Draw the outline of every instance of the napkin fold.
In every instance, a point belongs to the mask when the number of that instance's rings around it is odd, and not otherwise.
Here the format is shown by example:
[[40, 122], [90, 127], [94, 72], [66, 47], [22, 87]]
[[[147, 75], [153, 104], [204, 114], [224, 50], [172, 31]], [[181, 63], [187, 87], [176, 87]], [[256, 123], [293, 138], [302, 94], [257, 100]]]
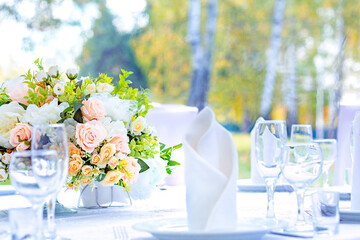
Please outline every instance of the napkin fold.
[[255, 140], [256, 130], [258, 123], [264, 122], [265, 121], [264, 118], [260, 117], [256, 120], [256, 122], [250, 134], [251, 138], [251, 153], [250, 157], [251, 163], [251, 179], [253, 184], [265, 184], [264, 179], [261, 175], [258, 169], [256, 160], [255, 147], [256, 149]]
[[356, 210], [360, 210], [360, 190], [359, 186], [360, 180], [360, 113], [357, 113], [352, 123], [353, 139], [350, 140], [355, 142], [353, 142], [352, 153], [353, 161], [352, 172], [352, 176], [351, 203], [351, 209]]
[[183, 139], [183, 143], [185, 158], [185, 173], [186, 195], [187, 217], [189, 230], [209, 231], [219, 229], [233, 229], [237, 227], [236, 193], [237, 190], [236, 183], [238, 176], [238, 157], [236, 148], [232, 138], [231, 134], [216, 121], [214, 112], [207, 107], [198, 114], [190, 125]]

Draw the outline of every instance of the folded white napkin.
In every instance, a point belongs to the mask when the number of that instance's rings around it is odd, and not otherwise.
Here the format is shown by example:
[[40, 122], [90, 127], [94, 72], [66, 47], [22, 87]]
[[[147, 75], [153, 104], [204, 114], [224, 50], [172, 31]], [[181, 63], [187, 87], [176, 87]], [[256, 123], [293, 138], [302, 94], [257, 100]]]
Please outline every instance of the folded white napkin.
[[357, 113], [353, 121], [353, 132], [354, 142], [352, 152], [353, 157], [352, 180], [351, 201], [351, 208], [354, 210], [360, 210], [360, 189], [359, 185], [360, 179], [360, 144], [360, 114]]
[[236, 183], [238, 176], [238, 157], [236, 148], [230, 133], [225, 129], [216, 121], [214, 112], [206, 106], [193, 121], [190, 125], [184, 137], [183, 144], [185, 156], [185, 173], [186, 197], [188, 221], [188, 226], [190, 230], [202, 230], [206, 231], [218, 229], [230, 229], [235, 228], [237, 224], [236, 201]]
[[260, 123], [264, 121], [264, 118], [260, 117], [259, 117], [256, 122], [250, 134], [251, 138], [251, 157], [250, 155], [251, 161], [251, 179], [253, 184], [265, 184], [264, 179], [261, 175], [258, 169], [256, 160], [255, 149], [255, 138], [256, 130], [258, 123]]

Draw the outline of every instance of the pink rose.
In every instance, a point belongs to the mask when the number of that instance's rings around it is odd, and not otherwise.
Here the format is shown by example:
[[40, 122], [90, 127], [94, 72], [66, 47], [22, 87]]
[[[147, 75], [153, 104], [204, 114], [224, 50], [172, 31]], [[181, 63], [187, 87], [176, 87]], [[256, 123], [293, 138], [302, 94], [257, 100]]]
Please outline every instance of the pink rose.
[[27, 124], [17, 123], [15, 127], [10, 132], [10, 137], [9, 142], [13, 147], [17, 147], [19, 144], [24, 142], [25, 141], [30, 141], [31, 139], [32, 132], [32, 128], [31, 126]]
[[139, 171], [141, 170], [141, 166], [140, 166], [135, 158], [131, 157], [126, 157], [125, 160], [127, 164], [125, 167], [124, 167], [127, 172], [130, 173], [130, 177], [128, 174], [125, 174], [123, 178], [126, 183], [134, 184], [136, 181], [139, 175]]
[[87, 100], [83, 100], [82, 103], [85, 104], [81, 107], [81, 111], [85, 120], [87, 121], [104, 119], [106, 112], [104, 104], [101, 100], [94, 98], [90, 98]]
[[129, 147], [128, 144], [128, 137], [125, 135], [120, 135], [112, 138], [109, 142], [110, 143], [114, 144], [116, 148], [116, 150], [126, 154], [129, 154], [131, 152]]
[[92, 153], [97, 146], [105, 139], [107, 133], [105, 128], [99, 123], [96, 121], [91, 121], [84, 124], [77, 124], [76, 127], [76, 141], [79, 146], [84, 150], [89, 153]]
[[26, 78], [18, 76], [11, 80], [6, 82], [5, 83], [6, 92], [12, 100], [23, 104], [28, 105], [26, 98], [25, 100], [24, 97], [27, 96], [28, 96], [28, 91], [29, 87], [28, 87], [27, 83], [24, 82]]

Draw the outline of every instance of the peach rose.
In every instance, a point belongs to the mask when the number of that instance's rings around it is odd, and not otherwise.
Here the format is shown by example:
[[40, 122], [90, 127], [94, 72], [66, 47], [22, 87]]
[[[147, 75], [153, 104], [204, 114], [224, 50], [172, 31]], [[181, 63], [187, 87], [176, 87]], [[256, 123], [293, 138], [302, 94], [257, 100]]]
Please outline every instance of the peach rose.
[[25, 143], [26, 142], [22, 142], [16, 147], [16, 151], [24, 151], [28, 149], [29, 149], [30, 146]]
[[115, 145], [111, 143], [108, 143], [106, 144], [101, 148], [100, 153], [100, 157], [103, 159], [107, 159], [111, 157], [115, 154], [116, 150]]
[[72, 176], [76, 176], [80, 170], [82, 166], [82, 162], [81, 164], [80, 162], [76, 160], [73, 160], [69, 162], [69, 174], [67, 175]]
[[21, 142], [28, 141], [30, 141], [31, 140], [32, 128], [31, 126], [27, 124], [17, 123], [15, 127], [10, 132], [10, 136], [9, 143], [14, 147], [18, 146]]
[[141, 166], [140, 166], [135, 158], [131, 157], [126, 157], [125, 160], [127, 164], [124, 167], [126, 171], [126, 173], [124, 177], [123, 178], [124, 182], [132, 184], [134, 184], [138, 177], [140, 169], [141, 171]]
[[111, 157], [108, 162], [109, 165], [111, 169], [114, 169], [118, 164], [119, 166], [119, 159], [118, 159], [115, 157]]
[[12, 100], [25, 105], [29, 105], [28, 104], [26, 99], [23, 98], [26, 96], [28, 96], [28, 88], [29, 90], [28, 84], [24, 82], [26, 78], [18, 76], [11, 80], [6, 82], [5, 83], [6, 92]]
[[70, 161], [76, 161], [80, 163], [82, 166], [83, 162], [83, 161], [80, 155], [76, 154], [73, 154], [70, 159]]
[[92, 121], [84, 124], [77, 124], [76, 127], [76, 141], [79, 146], [87, 152], [89, 153], [93, 152], [96, 147], [104, 140], [107, 134], [106, 130], [101, 124], [96, 121]]
[[131, 152], [128, 143], [128, 137], [125, 135], [120, 135], [112, 138], [109, 142], [110, 143], [114, 144], [116, 148], [116, 150], [126, 154], [129, 154]]
[[101, 160], [100, 156], [98, 154], [94, 154], [94, 156], [93, 154], [90, 161], [92, 164], [96, 164], [100, 162]]
[[104, 179], [100, 182], [103, 186], [111, 186], [119, 182], [120, 180], [124, 175], [125, 174], [119, 171], [115, 170], [113, 171], [109, 171], [106, 175]]
[[104, 119], [106, 114], [106, 112], [104, 104], [101, 100], [94, 98], [89, 98], [88, 100], [84, 100], [82, 101], [83, 105], [81, 108], [81, 111], [83, 116], [86, 121], [97, 120]]
[[88, 176], [91, 175], [92, 171], [92, 167], [88, 165], [86, 165], [82, 167], [82, 173], [84, 176]]
[[80, 156], [82, 155], [81, 150], [76, 147], [73, 143], [68, 143], [69, 157], [71, 157], [75, 154], [79, 155]]
[[86, 177], [81, 180], [83, 185], [87, 185], [90, 181], [90, 178], [88, 177]]

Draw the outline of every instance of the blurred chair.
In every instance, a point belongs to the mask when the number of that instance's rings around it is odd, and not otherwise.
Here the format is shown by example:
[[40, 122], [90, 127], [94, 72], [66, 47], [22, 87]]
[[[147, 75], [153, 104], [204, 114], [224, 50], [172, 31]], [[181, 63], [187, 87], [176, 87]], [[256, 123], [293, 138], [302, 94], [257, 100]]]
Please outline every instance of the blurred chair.
[[334, 174], [333, 185], [341, 186], [344, 185], [345, 175], [345, 168], [352, 168], [352, 162], [350, 152], [350, 139], [351, 125], [357, 111], [360, 111], [360, 104], [341, 103], [339, 109], [338, 121], [337, 128], [338, 156], [335, 165]]
[[[195, 107], [191, 107], [183, 105], [167, 104], [154, 104], [154, 108], [150, 109], [148, 113], [146, 118], [148, 123], [156, 129], [156, 134], [158, 137], [160, 142], [164, 143], [168, 147], [176, 145], [183, 142], [182, 141], [183, 136], [192, 120], [194, 119], [198, 112], [198, 109]], [[167, 185], [179, 185], [184, 183], [183, 168], [183, 149], [181, 148], [173, 153], [173, 159], [181, 163], [181, 165], [174, 168], [172, 175], [167, 177], [166, 182]]]

